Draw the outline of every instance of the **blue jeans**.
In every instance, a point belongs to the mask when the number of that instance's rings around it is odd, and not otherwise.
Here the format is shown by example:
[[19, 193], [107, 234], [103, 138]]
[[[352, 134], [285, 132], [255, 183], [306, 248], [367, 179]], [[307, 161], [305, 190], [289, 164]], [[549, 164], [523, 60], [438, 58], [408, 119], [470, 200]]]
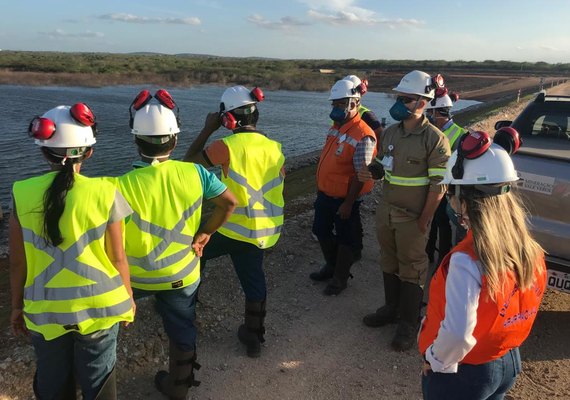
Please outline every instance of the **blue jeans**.
[[314, 205], [315, 212], [312, 230], [315, 235], [320, 239], [336, 239], [338, 244], [349, 246], [356, 251], [362, 249], [362, 241], [363, 233], [360, 214], [360, 207], [361, 201], [355, 201], [353, 204], [350, 217], [344, 221], [338, 214], [338, 210], [344, 199], [331, 197], [321, 192], [318, 192]]
[[232, 239], [217, 232], [210, 237], [209, 243], [205, 246], [201, 260], [201, 267], [203, 272], [205, 269], [206, 261], [224, 255], [229, 254], [245, 295], [246, 300], [252, 302], [258, 302], [266, 300], [266, 283], [265, 274], [263, 268], [263, 262], [264, 250], [257, 247], [253, 244]]
[[499, 359], [480, 365], [460, 364], [457, 373], [435, 373], [430, 370], [426, 376], [422, 374], [422, 392], [425, 400], [498, 400], [503, 399], [508, 390], [514, 385], [517, 376], [521, 370], [521, 362], [519, 350], [516, 348], [511, 350]]
[[34, 391], [38, 399], [59, 399], [65, 391], [70, 382], [77, 381], [81, 388], [85, 400], [95, 399], [107, 377], [115, 367], [116, 359], [116, 345], [119, 326], [116, 324], [109, 329], [97, 331], [91, 334], [83, 335], [77, 332], [71, 332], [47, 342], [41, 334], [33, 332], [31, 336], [37, 360], [37, 367], [34, 379]]
[[162, 318], [164, 328], [170, 340], [182, 351], [189, 352], [195, 350], [197, 332], [194, 324], [196, 317], [195, 309], [196, 301], [196, 291], [197, 285], [190, 285], [180, 289], [157, 291], [150, 291], [133, 288], [133, 293], [135, 300], [149, 296], [154, 294], [156, 301], [156, 307], [158, 312]]

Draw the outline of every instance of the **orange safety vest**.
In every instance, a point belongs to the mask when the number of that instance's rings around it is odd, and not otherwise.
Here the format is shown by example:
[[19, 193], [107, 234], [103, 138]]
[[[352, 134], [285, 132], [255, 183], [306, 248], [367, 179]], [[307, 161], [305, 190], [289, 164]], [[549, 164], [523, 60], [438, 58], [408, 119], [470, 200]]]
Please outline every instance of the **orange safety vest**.
[[[514, 277], [509, 272], [504, 292], [497, 294], [497, 301], [492, 301], [488, 294], [488, 288], [485, 276], [482, 276], [482, 284], [477, 311], [477, 320], [473, 335], [477, 343], [460, 363], [476, 365], [483, 364], [504, 356], [508, 351], [521, 345], [528, 336], [536, 317], [546, 284], [546, 268], [543, 256], [539, 261], [539, 266], [535, 271], [535, 280], [531, 288], [522, 292], [517, 286]], [[418, 345], [421, 354], [425, 354], [428, 347], [434, 342], [445, 316], [445, 288], [450, 259], [453, 253], [458, 252], [466, 253], [475, 261], [479, 260], [474, 250], [472, 232], [470, 231], [464, 240], [457, 245], [444, 259], [432, 279], [430, 284], [429, 301], [426, 316], [423, 322], [419, 336]]]
[[[347, 196], [351, 178], [357, 179], [355, 170], [353, 164], [353, 158], [357, 145], [364, 137], [369, 136], [376, 140], [375, 132], [361, 119], [359, 113], [355, 117], [343, 125], [339, 129], [336, 124], [330, 128], [325, 144], [320, 156], [316, 177], [317, 181], [318, 190], [332, 197], [344, 198]], [[364, 184], [359, 194], [361, 196], [371, 191], [375, 181], [370, 180]], [[377, 151], [375, 145], [373, 156], [375, 156]]]

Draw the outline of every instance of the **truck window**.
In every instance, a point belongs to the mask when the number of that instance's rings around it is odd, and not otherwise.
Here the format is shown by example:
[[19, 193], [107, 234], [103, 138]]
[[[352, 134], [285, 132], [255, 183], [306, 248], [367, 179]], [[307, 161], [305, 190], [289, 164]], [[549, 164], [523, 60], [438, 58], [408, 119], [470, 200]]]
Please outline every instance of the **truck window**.
[[534, 122], [532, 125], [531, 135], [551, 139], [570, 140], [569, 123], [569, 118], [567, 114], [550, 113], [546, 114], [542, 113], [533, 118]]

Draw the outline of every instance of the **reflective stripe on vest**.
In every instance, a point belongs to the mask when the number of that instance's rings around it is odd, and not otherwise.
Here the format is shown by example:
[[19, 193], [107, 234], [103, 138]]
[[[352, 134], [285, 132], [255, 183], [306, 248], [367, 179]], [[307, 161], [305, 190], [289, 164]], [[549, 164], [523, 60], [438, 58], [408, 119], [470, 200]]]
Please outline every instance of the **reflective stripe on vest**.
[[445, 174], [446, 169], [444, 168], [428, 168], [428, 173], [429, 177], [439, 176], [443, 177]]
[[449, 141], [450, 147], [453, 150], [454, 145], [456, 141], [460, 136], [466, 132], [465, 129], [454, 123], [442, 133], [447, 137]]
[[[200, 224], [203, 188], [199, 174], [194, 164], [175, 161], [168, 161], [158, 164], [136, 169], [122, 176], [119, 180], [121, 190], [134, 211], [126, 226], [126, 251], [130, 269], [132, 287], [145, 290], [171, 290], [199, 284], [199, 260], [192, 248], [192, 242]], [[155, 204], [167, 204], [169, 207], [156, 207]], [[150, 197], [152, 202], [146, 201]]]
[[219, 229], [220, 233], [233, 239], [250, 243], [262, 249], [271, 247], [276, 243], [282, 230], [283, 218], [283, 178], [281, 171], [284, 161], [280, 144], [256, 132], [241, 132], [222, 139], [228, 148], [230, 160], [227, 176], [222, 173], [222, 180], [234, 194], [238, 201], [238, 205], [228, 221]]
[[109, 217], [116, 193], [115, 180], [108, 178], [87, 178], [75, 173], [73, 187], [67, 192], [65, 208], [59, 222], [63, 243], [55, 247], [47, 244], [42, 233], [44, 215], [36, 211], [43, 208], [43, 196], [52, 183], [55, 173], [50, 173], [42, 176], [15, 183], [13, 191], [18, 217], [22, 230], [27, 267], [27, 277], [23, 293], [25, 322], [28, 328], [43, 335], [46, 340], [52, 340], [70, 331], [77, 331], [82, 334], [89, 334], [99, 330], [106, 329], [121, 321], [133, 321], [131, 299], [118, 272], [105, 252], [105, 234]]
[[[282, 216], [283, 214], [283, 207], [274, 204], [270, 202], [264, 197], [264, 193], [283, 184], [284, 178], [280, 175], [265, 184], [258, 190], [254, 189], [251, 185], [249, 185], [245, 177], [232, 170], [229, 170], [228, 176], [238, 184], [247, 188], [247, 190], [249, 197], [247, 206], [240, 207], [236, 207], [233, 214], [244, 215], [249, 218], [266, 217], [268, 218]], [[261, 209], [255, 209], [253, 208], [256, 203], [259, 203], [265, 208]]]
[[429, 177], [404, 177], [396, 176], [392, 175], [391, 171], [385, 170], [385, 178], [389, 183], [393, 185], [406, 186], [427, 186], [430, 182]]

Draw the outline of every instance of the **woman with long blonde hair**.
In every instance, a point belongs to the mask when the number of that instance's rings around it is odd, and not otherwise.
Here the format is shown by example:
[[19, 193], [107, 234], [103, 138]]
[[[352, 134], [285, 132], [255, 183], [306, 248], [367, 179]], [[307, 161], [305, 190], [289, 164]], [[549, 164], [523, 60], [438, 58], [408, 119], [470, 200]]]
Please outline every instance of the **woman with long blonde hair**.
[[[443, 183], [448, 185], [448, 198], [452, 207], [468, 231], [467, 237], [449, 253], [438, 268], [431, 282], [427, 312], [419, 336], [419, 349], [424, 358], [422, 385], [424, 399], [502, 399], [513, 384], [522, 367], [518, 348], [528, 336], [536, 316], [546, 286], [546, 273], [543, 248], [531, 237], [526, 224], [525, 213], [520, 200], [510, 189], [518, 177], [509, 154], [505, 149], [493, 143], [486, 132], [473, 132], [462, 137], [457, 151], [453, 153], [448, 163]], [[507, 132], [514, 143], [518, 144], [518, 134], [514, 130]]]

